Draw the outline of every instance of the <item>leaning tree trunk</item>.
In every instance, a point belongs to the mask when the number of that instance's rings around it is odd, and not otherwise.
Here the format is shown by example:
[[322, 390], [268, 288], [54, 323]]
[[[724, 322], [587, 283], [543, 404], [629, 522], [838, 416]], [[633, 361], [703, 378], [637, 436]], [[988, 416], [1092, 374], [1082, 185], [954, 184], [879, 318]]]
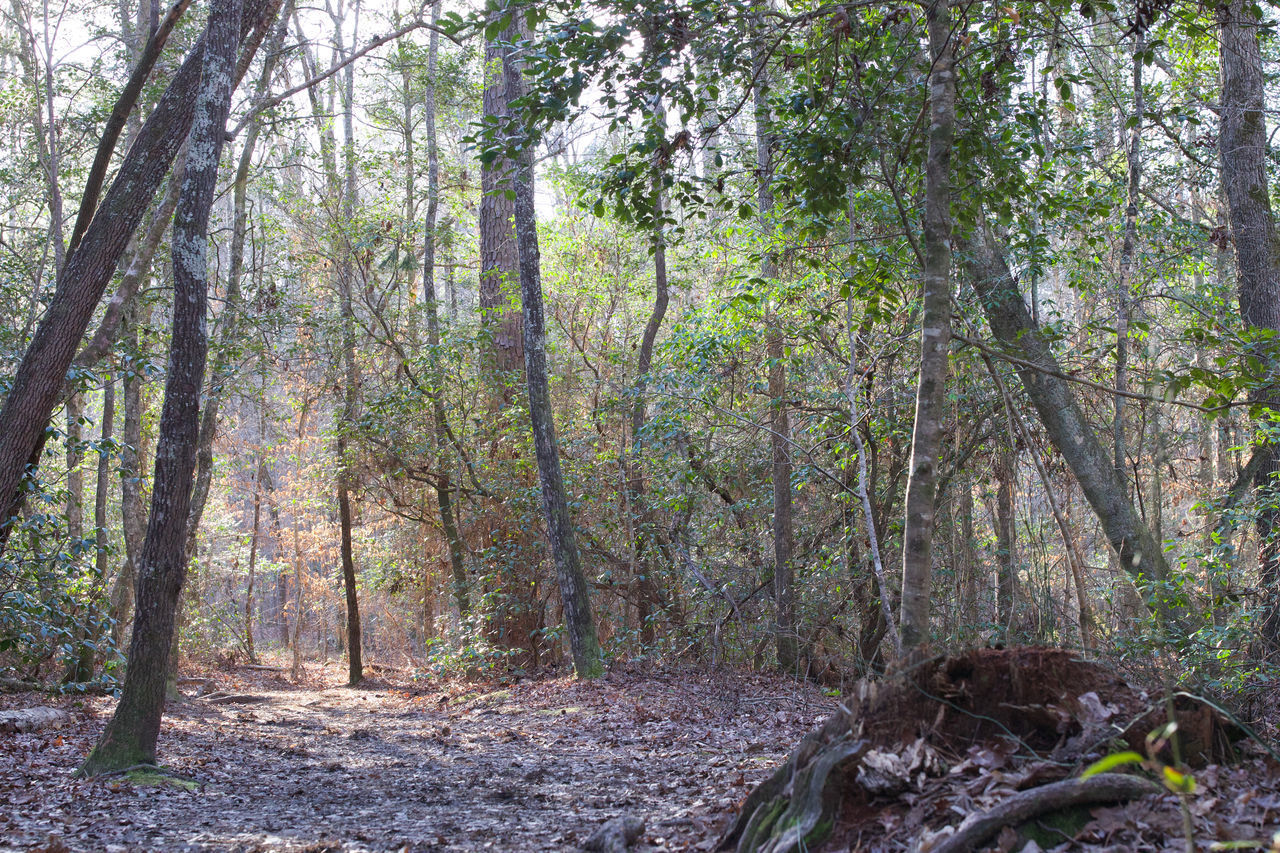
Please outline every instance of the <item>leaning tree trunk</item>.
[[948, 0], [934, 0], [925, 9], [933, 63], [929, 78], [930, 131], [926, 166], [925, 207], [923, 229], [924, 259], [921, 353], [911, 457], [905, 503], [902, 600], [900, 630], [904, 653], [928, 643], [932, 573], [932, 558], [938, 457], [946, 406], [945, 389], [951, 333], [951, 252], [950, 163], [955, 112], [954, 52]]
[[[592, 612], [588, 588], [576, 542], [562, 475], [548, 382], [546, 356], [546, 328], [540, 272], [540, 258], [534, 197], [534, 142], [528, 135], [522, 136], [512, 181], [515, 192], [515, 222], [519, 260], [524, 336], [524, 349], [530, 416], [549, 543], [556, 569], [575, 669], [579, 678], [595, 678], [603, 672], [601, 652]], [[508, 107], [524, 88], [517, 63], [510, 48], [503, 51], [503, 67]]]
[[[1240, 309], [1247, 328], [1260, 338], [1253, 354], [1266, 366], [1266, 383], [1252, 394], [1252, 402], [1271, 412], [1280, 411], [1280, 389], [1275, 382], [1276, 344], [1265, 339], [1280, 328], [1280, 257], [1267, 180], [1268, 140], [1265, 116], [1264, 70], [1258, 40], [1259, 19], [1243, 0], [1232, 0], [1217, 7], [1220, 25], [1220, 61], [1222, 78], [1220, 147], [1222, 185], [1227, 200], [1237, 266]], [[1274, 495], [1280, 460], [1269, 437], [1257, 452], [1267, 454], [1253, 484], [1260, 496], [1257, 520], [1259, 572], [1264, 601], [1263, 636], [1272, 647], [1280, 643], [1280, 552], [1275, 531], [1280, 515]], [[1265, 411], [1261, 423], [1270, 423]]]
[[142, 763], [153, 764], [165, 697], [165, 679], [175, 616], [186, 568], [184, 545], [194, 470], [200, 398], [207, 352], [206, 312], [208, 283], [207, 230], [230, 103], [241, 17], [241, 0], [214, 0], [206, 33], [200, 80], [196, 90], [186, 176], [173, 225], [174, 310], [172, 336], [149, 522], [138, 571], [136, 617], [121, 700], [96, 747], [80, 770], [87, 775]]
[[1180, 623], [1172, 602], [1152, 581], [1160, 582], [1169, 574], [1164, 554], [1128, 497], [1124, 483], [1119, 478], [1112, 459], [1085, 416], [1070, 387], [1070, 381], [1055, 358], [1049, 341], [1032, 319], [1014, 277], [988, 228], [979, 224], [974, 233], [961, 236], [957, 242], [995, 338], [1010, 355], [1025, 390], [1052, 443], [1078, 481], [1122, 566], [1147, 592], [1148, 603], [1171, 627]]
[[[80, 220], [71, 238], [73, 248], [62, 271], [54, 295], [18, 367], [0, 414], [0, 552], [13, 525], [8, 522], [17, 512], [20, 481], [29, 465], [38, 464], [47, 422], [63, 388], [67, 368], [128, 243], [192, 125], [206, 37], [192, 49], [136, 137], [96, 212], [91, 204], [82, 203], [81, 220], [87, 220], [86, 209], [93, 214], [77, 244]], [[245, 31], [274, 16], [276, 0], [250, 0], [249, 13], [244, 16]], [[128, 112], [133, 102], [127, 90], [118, 108]], [[98, 196], [92, 185], [86, 193], [86, 202]], [[233, 66], [229, 79], [237, 74]]]

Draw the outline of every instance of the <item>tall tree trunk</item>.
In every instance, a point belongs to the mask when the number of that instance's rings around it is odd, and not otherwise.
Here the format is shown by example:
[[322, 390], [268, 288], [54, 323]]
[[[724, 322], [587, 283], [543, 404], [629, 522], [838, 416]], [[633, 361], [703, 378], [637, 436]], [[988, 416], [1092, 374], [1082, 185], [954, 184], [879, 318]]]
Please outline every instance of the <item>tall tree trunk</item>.
[[[197, 469], [191, 504], [191, 517], [187, 532], [186, 551], [188, 562], [193, 558], [200, 526], [212, 483], [213, 467], [213, 449], [223, 395], [234, 374], [233, 359], [242, 308], [245, 249], [248, 232], [248, 182], [262, 122], [254, 118], [246, 131], [232, 185], [232, 231], [226, 291], [223, 306], [214, 329], [213, 360], [201, 418], [197, 450]], [[285, 0], [283, 11], [267, 45], [262, 70], [255, 87], [254, 100], [259, 103], [268, 95], [271, 80], [287, 31], [294, 0]]]
[[[518, 248], [524, 336], [524, 349], [530, 416], [549, 543], [556, 569], [575, 670], [579, 678], [594, 678], [603, 673], [603, 663], [586, 580], [576, 542], [562, 476], [548, 382], [546, 355], [546, 329], [540, 273], [540, 257], [534, 197], [534, 142], [527, 136], [521, 140], [512, 182], [515, 193], [515, 222]], [[522, 94], [523, 86], [514, 52], [508, 46], [501, 51], [507, 106]]]
[[[799, 642], [796, 613], [793, 555], [794, 531], [791, 477], [792, 473], [790, 423], [787, 399], [787, 380], [784, 334], [772, 297], [765, 316], [768, 373], [767, 391], [770, 402], [770, 435], [773, 506], [772, 526], [774, 558], [773, 565], [773, 589], [775, 604], [774, 632], [778, 665], [787, 670], [795, 668], [799, 658]], [[756, 47], [753, 59], [757, 194], [758, 213], [764, 246], [771, 243], [774, 221], [772, 116], [768, 103], [768, 54], [762, 44]], [[761, 276], [775, 291], [779, 264], [770, 248], [762, 259]]]
[[933, 65], [929, 77], [930, 128], [926, 167], [925, 207], [923, 229], [924, 260], [921, 353], [910, 466], [905, 502], [901, 631], [903, 649], [909, 652], [929, 643], [936, 480], [943, 419], [946, 411], [945, 390], [951, 334], [951, 254], [950, 163], [955, 112], [954, 54], [949, 0], [933, 0], [925, 9]]
[[[354, 687], [363, 680], [361, 626], [352, 538], [352, 518], [351, 493], [355, 480], [352, 460], [348, 457], [347, 432], [354, 428], [357, 403], [358, 376], [355, 355], [355, 317], [353, 305], [353, 292], [355, 284], [354, 250], [349, 240], [340, 263], [340, 306], [344, 384], [342, 413], [337, 442], [338, 465], [337, 492], [341, 538], [340, 547], [346, 610], [348, 666], [348, 683]], [[344, 137], [344, 171], [343, 210], [346, 229], [353, 227], [355, 215], [356, 176], [354, 126], [354, 64], [347, 66], [344, 77], [343, 117]]]
[[1132, 55], [1132, 87], [1134, 112], [1131, 118], [1130, 138], [1126, 151], [1127, 162], [1126, 205], [1116, 298], [1117, 305], [1115, 367], [1115, 392], [1113, 396], [1113, 457], [1118, 476], [1122, 483], [1127, 483], [1127, 452], [1124, 417], [1128, 387], [1128, 356], [1134, 264], [1138, 236], [1137, 230], [1140, 205], [1141, 159], [1141, 133], [1144, 111], [1144, 100], [1142, 86], [1142, 71], [1145, 40], [1139, 32], [1135, 37]]
[[[632, 568], [640, 641], [647, 646], [654, 641], [653, 611], [661, 608], [662, 598], [649, 554], [651, 544], [649, 540], [655, 532], [654, 518], [646, 497], [640, 442], [648, 414], [647, 390], [656, 340], [667, 311], [669, 299], [666, 232], [665, 156], [664, 145], [659, 145], [652, 164], [651, 186], [653, 201], [653, 219], [650, 243], [654, 264], [654, 302], [642, 335], [636, 364], [635, 395], [631, 408], [630, 446], [626, 457], [628, 500], [634, 523], [632, 539]], [[653, 91], [653, 115], [650, 133], [665, 144], [666, 112], [661, 89]], [[646, 32], [646, 41], [651, 42], [654, 34]]]
[[[424, 126], [428, 155], [427, 179], [428, 191], [424, 241], [423, 282], [423, 298], [427, 322], [430, 395], [435, 429], [435, 442], [443, 475], [435, 485], [439, 514], [447, 545], [451, 574], [451, 589], [460, 617], [466, 617], [470, 610], [469, 592], [461, 537], [454, 517], [452, 484], [444, 461], [447, 445], [448, 422], [443, 403], [443, 374], [440, 361], [441, 340], [435, 264], [439, 205], [439, 161], [436, 122], [437, 115], [436, 84], [439, 35], [434, 29], [429, 36], [427, 78], [423, 94]], [[432, 8], [432, 24], [438, 23], [440, 3], [436, 2]]]
[[[501, 156], [481, 165], [481, 197], [478, 223], [480, 247], [479, 304], [481, 319], [492, 338], [487, 358], [488, 368], [498, 389], [497, 399], [509, 404], [519, 383], [513, 373], [524, 367], [521, 313], [515, 304], [519, 294], [519, 256], [512, 224], [514, 201], [506, 195], [510, 189], [513, 163]], [[510, 115], [509, 102], [514, 99], [507, 90], [503, 58], [508, 49], [503, 46], [518, 38], [520, 27], [514, 20], [505, 32], [485, 44], [483, 115], [503, 126]], [[490, 12], [491, 23], [509, 13], [515, 20], [521, 12], [508, 10], [504, 2]]]
[[175, 615], [186, 569], [184, 546], [194, 468], [200, 398], [207, 351], [207, 230], [232, 90], [242, 9], [240, 0], [214, 0], [211, 8], [194, 107], [186, 177], [174, 221], [173, 260], [175, 286], [173, 327], [150, 516], [138, 574], [137, 612], [121, 699], [99, 742], [80, 770], [87, 775], [142, 763], [153, 764], [165, 695], [165, 678]]
[[[1259, 21], [1252, 5], [1240, 0], [1230, 0], [1216, 7], [1220, 25], [1220, 64], [1222, 77], [1220, 146], [1222, 186], [1228, 202], [1231, 229], [1235, 247], [1240, 309], [1249, 332], [1275, 333], [1280, 330], [1280, 255], [1267, 180], [1268, 140], [1265, 115], [1264, 71], [1258, 40]], [[1253, 483], [1259, 495], [1257, 521], [1259, 578], [1263, 593], [1264, 616], [1261, 633], [1272, 648], [1280, 644], [1280, 544], [1276, 542], [1280, 513], [1276, 497], [1276, 477], [1280, 470], [1280, 454], [1276, 454], [1270, 432], [1262, 431], [1264, 443], [1257, 451], [1268, 454]], [[1252, 393], [1252, 402], [1272, 413], [1280, 411], [1280, 388], [1273, 378], [1277, 358], [1275, 341], [1261, 339], [1255, 346], [1255, 355], [1266, 366], [1267, 383]], [[1264, 411], [1262, 424], [1271, 422]]]

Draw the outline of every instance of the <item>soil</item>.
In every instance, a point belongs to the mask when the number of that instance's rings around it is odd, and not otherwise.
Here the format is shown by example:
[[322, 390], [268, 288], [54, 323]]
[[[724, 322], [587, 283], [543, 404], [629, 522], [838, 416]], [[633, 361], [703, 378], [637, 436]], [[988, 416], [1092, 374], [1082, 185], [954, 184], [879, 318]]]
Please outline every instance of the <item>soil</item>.
[[[371, 681], [357, 689], [342, 687], [338, 669], [317, 673], [309, 684], [292, 685], [282, 674], [243, 669], [206, 674], [205, 698], [191, 697], [168, 708], [159, 746], [160, 761], [176, 775], [194, 781], [193, 790], [148, 779], [77, 780], [71, 775], [109, 717], [112, 699], [0, 696], [0, 708], [54, 703], [72, 713], [72, 725], [59, 730], [0, 736], [0, 851], [346, 851], [574, 850], [608, 819], [634, 814], [647, 822], [638, 850], [708, 849], [748, 788], [768, 775], [805, 731], [833, 710], [835, 701], [815, 687], [768, 675], [719, 671], [616, 671], [591, 684], [560, 678], [510, 683]], [[216, 703], [224, 695], [252, 701]]]

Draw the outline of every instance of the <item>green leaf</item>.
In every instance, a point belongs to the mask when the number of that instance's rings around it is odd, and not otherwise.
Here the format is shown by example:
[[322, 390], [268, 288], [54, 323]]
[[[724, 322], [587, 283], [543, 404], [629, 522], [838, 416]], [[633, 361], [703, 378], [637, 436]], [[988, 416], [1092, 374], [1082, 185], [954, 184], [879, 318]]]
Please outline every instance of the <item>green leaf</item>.
[[1083, 772], [1080, 778], [1085, 779], [1121, 766], [1143, 763], [1144, 759], [1139, 753], [1132, 751], [1125, 751], [1105, 756], [1092, 764]]

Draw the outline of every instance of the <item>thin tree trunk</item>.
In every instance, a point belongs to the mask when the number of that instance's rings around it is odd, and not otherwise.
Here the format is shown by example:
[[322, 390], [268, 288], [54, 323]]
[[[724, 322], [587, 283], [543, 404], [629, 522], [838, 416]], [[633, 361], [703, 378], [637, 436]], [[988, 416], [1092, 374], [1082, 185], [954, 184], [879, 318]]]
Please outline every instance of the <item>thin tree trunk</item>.
[[930, 132], [926, 167], [925, 209], [923, 228], [924, 259], [921, 355], [910, 466], [905, 502], [901, 634], [904, 651], [916, 650], [929, 642], [934, 522], [938, 456], [946, 405], [945, 392], [951, 331], [951, 253], [950, 164], [955, 111], [954, 53], [949, 0], [933, 0], [925, 9], [933, 64], [929, 77]]
[[[632, 568], [640, 641], [649, 646], [654, 640], [653, 611], [661, 608], [662, 598], [654, 574], [655, 569], [649, 557], [649, 539], [654, 533], [654, 519], [646, 498], [640, 443], [648, 412], [647, 390], [657, 335], [661, 328], [669, 304], [669, 289], [667, 261], [664, 156], [656, 153], [652, 165], [653, 221], [650, 242], [654, 263], [654, 302], [641, 339], [636, 366], [635, 395], [631, 410], [630, 445], [625, 458], [628, 513], [628, 523], [632, 528]], [[666, 111], [660, 90], [653, 93], [654, 104], [651, 133], [665, 140]], [[645, 40], [653, 39], [650, 32]]]
[[1146, 42], [1140, 32], [1134, 35], [1132, 58], [1132, 89], [1134, 110], [1127, 153], [1127, 198], [1116, 300], [1117, 305], [1115, 367], [1115, 392], [1113, 396], [1113, 457], [1118, 476], [1123, 484], [1128, 482], [1126, 442], [1124, 416], [1128, 386], [1128, 350], [1134, 263], [1137, 244], [1137, 229], [1140, 203], [1141, 161], [1141, 132], [1144, 110], [1142, 83], [1142, 56]]
[[175, 287], [173, 329], [150, 516], [138, 577], [137, 612], [121, 700], [96, 747], [80, 770], [87, 775], [143, 763], [153, 764], [165, 697], [165, 679], [176, 610], [186, 569], [184, 546], [194, 469], [200, 399], [207, 349], [205, 318], [208, 284], [207, 229], [231, 97], [241, 17], [241, 0], [213, 0], [205, 39], [200, 80], [196, 90], [186, 177], [174, 221], [173, 260]]
[[[565, 620], [577, 677], [594, 678], [603, 673], [603, 663], [586, 580], [576, 542], [562, 476], [547, 376], [545, 319], [540, 271], [540, 259], [534, 198], [534, 145], [531, 139], [523, 138], [512, 181], [515, 192], [515, 222], [519, 260], [524, 336], [524, 349], [530, 416], [549, 543], [558, 577]], [[509, 46], [501, 52], [508, 106], [524, 91], [517, 62]]]
[[[340, 304], [343, 366], [344, 376], [343, 405], [337, 443], [338, 464], [337, 493], [341, 539], [340, 548], [346, 609], [349, 685], [358, 685], [363, 679], [361, 627], [352, 537], [352, 521], [351, 492], [355, 480], [352, 460], [348, 459], [347, 431], [354, 427], [357, 403], [358, 376], [355, 355], [355, 317], [353, 305], [353, 292], [355, 284], [354, 250], [349, 241], [340, 264]], [[355, 218], [356, 180], [354, 125], [354, 64], [348, 65], [344, 77], [344, 175], [343, 208], [346, 228], [352, 228]]]
[[[791, 477], [792, 471], [784, 331], [771, 298], [765, 314], [766, 356], [768, 368], [767, 391], [770, 402], [770, 435], [773, 506], [772, 526], [773, 542], [773, 589], [775, 604], [774, 634], [778, 664], [783, 670], [795, 669], [799, 656], [793, 564], [794, 532]], [[762, 45], [757, 45], [753, 59], [757, 194], [758, 213], [765, 246], [771, 241], [774, 215], [772, 118], [768, 102], [767, 52]], [[767, 250], [762, 261], [761, 276], [775, 291], [779, 265], [772, 251]], [[757, 7], [762, 12], [767, 3]]]
[[[429, 36], [427, 79], [423, 94], [424, 126], [428, 155], [427, 181], [428, 191], [424, 241], [423, 282], [423, 297], [427, 323], [432, 412], [435, 423], [435, 441], [444, 474], [437, 482], [435, 488], [441, 525], [445, 535], [451, 572], [451, 589], [460, 617], [466, 617], [470, 610], [469, 592], [461, 537], [454, 519], [452, 483], [443, 460], [447, 445], [448, 422], [443, 403], [443, 373], [440, 362], [441, 341], [435, 265], [439, 200], [439, 161], [436, 125], [436, 82], [439, 35], [433, 30]], [[438, 23], [440, 3], [436, 2], [432, 8], [432, 24]]]
[[1084, 648], [1092, 648], [1095, 643], [1096, 625], [1088, 597], [1085, 575], [1087, 567], [1080, 549], [1040, 455], [1032, 444], [1030, 432], [1013, 403], [1011, 396], [990, 359], [984, 355], [983, 359], [1003, 401], [1011, 428], [1009, 438], [1012, 443], [1016, 436], [1020, 436], [1032, 459], [1063, 541], [1065, 554], [1076, 589], [1081, 641]]

